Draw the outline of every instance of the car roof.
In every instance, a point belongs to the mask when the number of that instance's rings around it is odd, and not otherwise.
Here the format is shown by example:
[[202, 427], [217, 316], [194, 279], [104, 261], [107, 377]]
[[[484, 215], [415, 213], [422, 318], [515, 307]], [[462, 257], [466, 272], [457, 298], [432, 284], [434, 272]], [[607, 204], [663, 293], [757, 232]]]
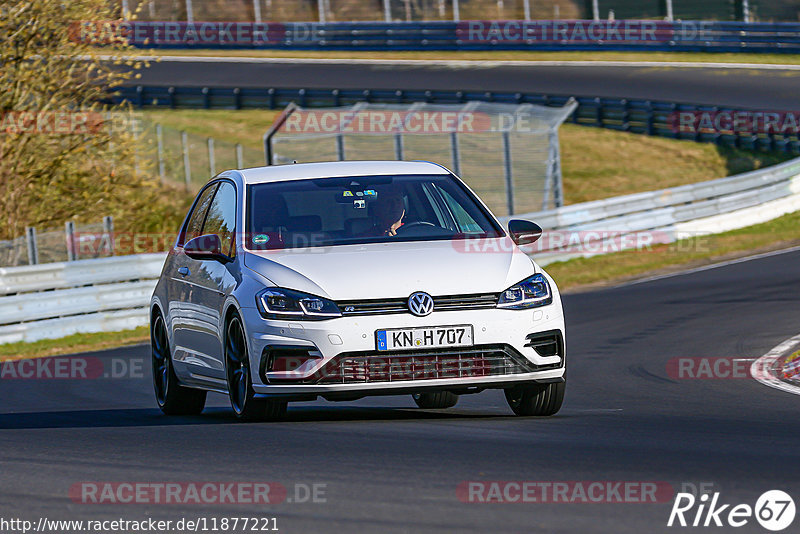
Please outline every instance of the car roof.
[[249, 184], [332, 177], [386, 175], [441, 175], [450, 174], [449, 170], [436, 163], [420, 161], [343, 161], [339, 162], [305, 163], [267, 166], [240, 170], [244, 183]]

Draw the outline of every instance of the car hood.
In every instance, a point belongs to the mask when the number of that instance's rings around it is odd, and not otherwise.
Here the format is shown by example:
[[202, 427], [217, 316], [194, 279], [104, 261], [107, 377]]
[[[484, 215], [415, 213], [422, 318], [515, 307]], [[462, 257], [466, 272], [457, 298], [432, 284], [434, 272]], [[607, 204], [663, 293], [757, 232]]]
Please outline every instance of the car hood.
[[481, 293], [497, 293], [533, 274], [535, 269], [531, 260], [515, 246], [508, 237], [476, 240], [386, 243], [249, 252], [245, 254], [245, 266], [270, 280], [277, 286], [306, 292], [336, 300], [349, 300], [405, 297], [416, 291], [424, 291], [436, 296]]

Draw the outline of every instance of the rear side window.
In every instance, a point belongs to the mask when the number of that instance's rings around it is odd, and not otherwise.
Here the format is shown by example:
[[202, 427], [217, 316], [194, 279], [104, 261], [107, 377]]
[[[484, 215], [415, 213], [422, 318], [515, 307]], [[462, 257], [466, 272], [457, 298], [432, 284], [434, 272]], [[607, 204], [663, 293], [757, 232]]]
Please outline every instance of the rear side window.
[[219, 187], [207, 214], [203, 228], [203, 234], [216, 234], [220, 237], [221, 243], [221, 251], [229, 256], [233, 256], [232, 245], [234, 241], [236, 208], [236, 195], [234, 186], [230, 183], [224, 181]]
[[202, 235], [203, 226], [207, 212], [217, 188], [219, 184], [215, 184], [202, 191], [197, 200], [191, 215], [187, 224], [182, 244], [198, 236]]

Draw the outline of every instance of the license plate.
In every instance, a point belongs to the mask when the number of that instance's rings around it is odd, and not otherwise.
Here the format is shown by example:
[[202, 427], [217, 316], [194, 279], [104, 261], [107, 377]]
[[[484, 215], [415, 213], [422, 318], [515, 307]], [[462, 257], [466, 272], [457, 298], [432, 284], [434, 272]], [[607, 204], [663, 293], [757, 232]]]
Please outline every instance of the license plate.
[[448, 347], [473, 346], [473, 327], [469, 325], [457, 325], [455, 326], [446, 326], [380, 330], [376, 331], [377, 351], [405, 350]]

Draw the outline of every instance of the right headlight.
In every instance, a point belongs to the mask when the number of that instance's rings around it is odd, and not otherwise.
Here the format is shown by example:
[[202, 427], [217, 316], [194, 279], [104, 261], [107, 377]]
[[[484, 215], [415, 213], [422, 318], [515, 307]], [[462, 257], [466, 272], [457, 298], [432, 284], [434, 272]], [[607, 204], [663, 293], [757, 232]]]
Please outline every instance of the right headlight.
[[536, 274], [518, 283], [502, 292], [498, 301], [497, 307], [507, 309], [528, 309], [551, 304], [553, 299], [551, 289], [547, 280], [542, 274]]
[[263, 317], [270, 319], [280, 319], [319, 320], [341, 317], [341, 313], [337, 305], [332, 301], [321, 297], [283, 288], [274, 287], [265, 289], [258, 293], [256, 297], [257, 306]]

